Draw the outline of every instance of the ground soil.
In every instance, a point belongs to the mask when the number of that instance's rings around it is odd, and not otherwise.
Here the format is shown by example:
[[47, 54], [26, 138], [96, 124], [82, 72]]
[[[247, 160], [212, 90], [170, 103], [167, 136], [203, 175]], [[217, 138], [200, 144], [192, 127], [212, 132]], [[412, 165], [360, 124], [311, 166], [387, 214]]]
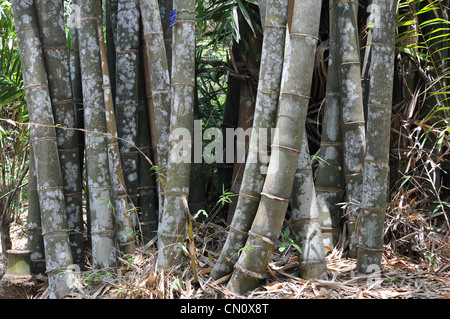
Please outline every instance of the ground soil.
[[[393, 255], [388, 250], [384, 256], [381, 273], [375, 277], [355, 273], [356, 261], [345, 257], [345, 253], [336, 249], [327, 255], [328, 280], [308, 280], [300, 278], [296, 275], [296, 251], [291, 247], [283, 253], [275, 251], [268, 267], [268, 276], [257, 289], [244, 295], [237, 295], [226, 288], [227, 277], [217, 281], [212, 281], [209, 274], [218, 256], [220, 244], [227, 233], [225, 228], [212, 225], [215, 230], [214, 236], [210, 238], [198, 234], [197, 265], [198, 283], [193, 282], [194, 277], [190, 266], [168, 274], [158, 271], [156, 265], [157, 247], [139, 247], [133, 259], [124, 260], [115, 273], [110, 276], [100, 276], [92, 269], [86, 271], [68, 298], [89, 299], [143, 298], [154, 299], [188, 298], [193, 299], [312, 299], [450, 299], [450, 264], [447, 259], [433, 266], [427, 261], [415, 261], [402, 256]], [[6, 298], [48, 298], [48, 291], [45, 277], [31, 283], [30, 278], [8, 278], [6, 285], [7, 289]], [[13, 249], [25, 249], [27, 240], [23, 221], [19, 220], [11, 226]], [[4, 272], [2, 253], [0, 246], [0, 278]], [[208, 235], [214, 233], [210, 228]]]

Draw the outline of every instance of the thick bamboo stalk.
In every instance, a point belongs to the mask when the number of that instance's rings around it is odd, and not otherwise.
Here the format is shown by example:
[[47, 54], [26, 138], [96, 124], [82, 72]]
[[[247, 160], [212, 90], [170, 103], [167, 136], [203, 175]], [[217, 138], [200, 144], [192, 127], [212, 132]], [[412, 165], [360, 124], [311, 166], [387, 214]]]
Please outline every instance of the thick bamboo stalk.
[[135, 250], [134, 231], [129, 211], [129, 199], [126, 191], [126, 187], [120, 154], [113, 99], [107, 54], [105, 46], [102, 28], [103, 26], [101, 18], [102, 12], [101, 1], [96, 0], [97, 7], [98, 27], [99, 42], [102, 66], [104, 99], [106, 120], [108, 136], [107, 140], [108, 150], [108, 162], [110, 173], [112, 204], [114, 208], [115, 224], [115, 233], [120, 251], [125, 254], [134, 254]]
[[[270, 159], [267, 175], [261, 195], [261, 200], [245, 246], [249, 248], [241, 253], [227, 287], [233, 291], [242, 294], [258, 286], [259, 282], [263, 279], [276, 241], [279, 237], [292, 191], [298, 159], [303, 142], [302, 137], [306, 126], [298, 124], [305, 123], [307, 114], [318, 34], [321, 9], [321, 2], [313, 0], [301, 0], [294, 3], [292, 24], [290, 32], [290, 47], [288, 61], [284, 75], [275, 138], [271, 148], [272, 152]], [[270, 2], [268, 2], [268, 17], [269, 15]], [[265, 26], [266, 30], [268, 26], [267, 20]]]
[[356, 241], [354, 229], [358, 212], [358, 208], [362, 199], [362, 185], [364, 169], [365, 141], [365, 127], [362, 92], [360, 57], [357, 19], [358, 5], [359, 1], [355, 0], [336, 0], [335, 6], [337, 23], [339, 31], [337, 35], [338, 61], [339, 74], [341, 87], [342, 123], [342, 128], [344, 151], [344, 173], [346, 185], [347, 219], [347, 226], [349, 241], [349, 256], [355, 258], [356, 256]]
[[[205, 177], [203, 170], [203, 160], [199, 161], [196, 161], [195, 154], [196, 149], [202, 150], [202, 140], [194, 137], [193, 140], [193, 150], [192, 154], [191, 175], [195, 177], [190, 179], [189, 193], [189, 197], [188, 204], [190, 213], [194, 216], [200, 211], [204, 210], [208, 215], [209, 211], [206, 198]], [[194, 94], [195, 98], [194, 103], [194, 121], [201, 121], [201, 117], [199, 108], [198, 97], [198, 90], [195, 90]], [[196, 222], [200, 223], [205, 221], [207, 216], [201, 213], [196, 220]]]
[[162, 28], [164, 36], [164, 42], [165, 50], [167, 54], [167, 61], [169, 73], [171, 72], [172, 68], [172, 29], [170, 26], [170, 14], [174, 7], [173, 4], [173, 0], [158, 0], [160, 14], [160, 18], [162, 22]]
[[139, 152], [135, 147], [137, 144], [137, 110], [139, 102], [138, 91], [139, 67], [140, 21], [139, 0], [134, 0], [130, 1], [120, 0], [118, 2], [117, 27], [116, 42], [115, 41], [116, 53], [116, 88], [115, 105], [118, 137], [120, 138], [119, 143], [124, 178], [127, 191], [129, 198], [130, 209], [137, 205], [138, 187], [138, 166]]
[[[252, 131], [249, 144], [249, 150], [235, 213], [230, 227], [230, 231], [219, 258], [211, 273], [212, 278], [217, 279], [231, 273], [239, 252], [244, 246], [260, 200], [260, 194], [263, 188], [266, 166], [262, 158], [267, 159], [269, 147], [271, 143], [271, 129], [275, 126], [278, 102], [283, 68], [287, 23], [288, 0], [279, 1], [267, 0], [267, 6], [261, 63], [257, 96]], [[260, 140], [262, 132], [267, 133], [267, 138]]]
[[[183, 199], [187, 201], [189, 196], [190, 173], [191, 169], [193, 118], [195, 79], [195, 47], [196, 43], [195, 6], [195, 0], [174, 0], [174, 8], [177, 8], [177, 21], [173, 27], [172, 101], [171, 106], [169, 158], [167, 172], [167, 178], [165, 188], [164, 209], [160, 216], [158, 248], [158, 265], [163, 269], [180, 263], [182, 259], [182, 249], [178, 242], [184, 242], [186, 230], [186, 217]], [[152, 78], [152, 87], [155, 88], [154, 83]]]
[[36, 3], [38, 20], [47, 70], [49, 89], [52, 105], [55, 124], [62, 128], [57, 129], [57, 141], [64, 187], [68, 225], [70, 230], [69, 235], [72, 251], [73, 262], [81, 267], [84, 266], [85, 257], [84, 250], [84, 227], [82, 205], [82, 185], [80, 171], [80, 159], [76, 126], [76, 117], [69, 66], [69, 59], [65, 28], [63, 7], [60, 0], [37, 0]]
[[67, 275], [65, 271], [73, 262], [68, 234], [67, 217], [65, 205], [63, 180], [60, 166], [52, 108], [48, 85], [46, 68], [39, 36], [39, 29], [34, 2], [20, 1], [13, 1], [12, 5], [15, 18], [15, 25], [22, 65], [24, 84], [30, 116], [30, 141], [33, 149], [37, 180], [37, 186], [39, 197], [46, 262], [46, 271], [48, 275], [50, 298], [61, 298], [68, 292]]
[[[255, 107], [255, 96], [253, 96], [253, 91], [250, 87], [251, 83], [245, 82], [241, 84], [239, 109], [238, 128], [242, 129], [245, 133], [250, 128], [252, 128], [253, 122], [253, 118]], [[241, 145], [241, 141], [237, 141], [236, 148], [241, 149], [245, 148], [245, 158], [243, 159], [236, 158], [233, 170], [232, 179], [231, 191], [235, 196], [231, 197], [231, 202], [228, 207], [227, 221], [231, 222], [234, 216], [238, 199], [237, 195], [239, 194], [241, 188], [245, 167], [246, 160], [248, 153], [248, 141], [244, 141], [245, 143]]]
[[93, 266], [97, 268], [105, 268], [114, 267], [116, 263], [116, 258], [114, 228], [114, 218], [112, 208], [110, 173], [108, 162], [107, 127], [105, 112], [105, 103], [103, 87], [103, 79], [99, 41], [97, 9], [95, 1], [80, 0], [81, 14], [81, 26], [79, 34], [80, 60], [82, 75], [84, 107], [84, 127], [85, 125], [87, 183], [89, 195], [89, 199]]
[[[153, 164], [148, 160], [154, 161], [154, 156], [152, 151], [150, 127], [147, 101], [151, 101], [146, 98], [145, 72], [141, 67], [139, 86], [139, 97], [138, 120], [138, 139], [139, 147], [142, 153], [139, 154], [139, 174], [138, 178], [139, 188], [139, 198], [138, 202], [140, 211], [140, 215], [139, 219], [142, 242], [144, 245], [157, 235], [158, 219], [158, 205], [156, 179], [151, 169]], [[141, 53], [141, 65], [144, 65], [144, 52]]]
[[365, 176], [364, 174], [362, 205], [359, 218], [357, 262], [357, 269], [364, 274], [375, 270], [374, 265], [381, 271], [381, 259], [384, 243], [383, 239], [385, 214], [388, 200], [389, 186], [389, 167], [390, 131], [393, 95], [396, 13], [397, 3], [380, 0], [372, 0], [380, 15], [375, 19], [379, 19], [373, 29], [373, 36], [370, 72], [370, 88], [368, 102], [367, 149], [364, 164]]
[[45, 256], [44, 243], [42, 233], [41, 218], [39, 202], [39, 197], [37, 189], [37, 179], [34, 162], [34, 157], [32, 149], [30, 147], [30, 155], [29, 166], [30, 164], [28, 187], [28, 204], [27, 227], [28, 240], [27, 241], [27, 247], [31, 252], [30, 260], [31, 264], [30, 263], [31, 274], [35, 275], [40, 274], [44, 274], [46, 269], [45, 262]]
[[345, 187], [343, 165], [343, 149], [341, 121], [340, 87], [338, 69], [338, 55], [336, 41], [338, 31], [337, 26], [337, 21], [334, 6], [335, 0], [330, 0], [329, 8], [330, 26], [328, 72], [326, 92], [326, 99], [324, 107], [323, 124], [321, 144], [320, 150], [318, 155], [321, 160], [317, 169], [315, 185], [317, 194], [317, 202], [320, 216], [323, 239], [325, 245], [333, 249], [338, 240], [341, 220], [341, 208], [337, 205], [343, 201]]
[[323, 279], [327, 279], [327, 271], [325, 253], [320, 220], [320, 215], [316, 197], [316, 194], [307, 137], [305, 129], [303, 132], [302, 142], [296, 170], [292, 193], [291, 206], [291, 221], [296, 241], [302, 252], [298, 253], [299, 272], [299, 276], [303, 278]]
[[[72, 93], [75, 105], [76, 123], [76, 127], [80, 129], [84, 128], [83, 111], [83, 106], [82, 83], [81, 77], [80, 56], [78, 40], [78, 30], [76, 27], [76, 21], [71, 21], [75, 24], [69, 29], [71, 41], [70, 52], [70, 68], [72, 87]], [[79, 152], [80, 174], [82, 176], [83, 167], [84, 151], [84, 136], [81, 131], [77, 131], [76, 133], [78, 137], [79, 148]], [[79, 3], [77, 1], [73, 0], [71, 5], [76, 5]]]
[[116, 51], [115, 38], [117, 31], [117, 20], [118, 0], [106, 0], [105, 7], [105, 33], [107, 52], [107, 56], [109, 71], [110, 83], [112, 94], [115, 102], [116, 90]]
[[[262, 48], [262, 34], [258, 33], [256, 37], [252, 34], [247, 33], [243, 36], [247, 38], [252, 52], [240, 52], [243, 62], [243, 68], [238, 68], [239, 72], [249, 76], [248, 80], [241, 80], [240, 96], [239, 103], [238, 128], [243, 130], [245, 132], [253, 126], [253, 119], [255, 110], [257, 85], [254, 85], [255, 78], [259, 74], [260, 62], [255, 56], [260, 56]], [[245, 141], [238, 140], [236, 143], [236, 148], [241, 150], [245, 148], [245, 158], [240, 158], [236, 157], [232, 177], [231, 192], [236, 195], [239, 195], [244, 173], [246, 160], [248, 153], [248, 140], [246, 137]], [[227, 221], [231, 223], [236, 209], [238, 197], [233, 195], [231, 198], [231, 202], [228, 207]], [[262, 9], [260, 3], [260, 15], [262, 15]], [[241, 144], [243, 142], [246, 144]]]
[[145, 41], [144, 63], [147, 73], [147, 89], [146, 94], [148, 102], [152, 143], [158, 190], [160, 214], [164, 206], [164, 190], [168, 160], [168, 146], [170, 131], [171, 98], [170, 79], [167, 54], [164, 43], [165, 40], [160, 16], [158, 4], [156, 0], [140, 0], [140, 8], [142, 17], [143, 30]]

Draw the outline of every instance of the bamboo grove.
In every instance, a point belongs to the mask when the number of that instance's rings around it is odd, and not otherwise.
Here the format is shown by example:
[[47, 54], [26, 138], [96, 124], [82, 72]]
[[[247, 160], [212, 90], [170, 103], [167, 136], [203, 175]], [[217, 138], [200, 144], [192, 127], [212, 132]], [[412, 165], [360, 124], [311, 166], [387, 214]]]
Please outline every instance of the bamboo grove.
[[[70, 266], [108, 271], [115, 268], [123, 256], [133, 256], [138, 247], [157, 249], [157, 270], [168, 271], [189, 261], [195, 273], [195, 244], [192, 229], [213, 222], [223, 223], [227, 231], [226, 241], [218, 245], [210, 275], [215, 280], [227, 277], [227, 288], [241, 295], [257, 287], [267, 276], [267, 267], [274, 250], [290, 235], [298, 253], [298, 274], [304, 278], [327, 279], [326, 254], [338, 246], [345, 247], [348, 257], [357, 259], [357, 271], [366, 274], [381, 270], [385, 244], [390, 240], [405, 248], [406, 243], [398, 239], [391, 212], [406, 209], [429, 212], [429, 226], [444, 233], [450, 229], [446, 188], [447, 121], [449, 1], [399, 0], [265, 0], [261, 1], [129, 0], [50, 0], [14, 1], [12, 7], [24, 84], [15, 91], [13, 81], [6, 81], [7, 70], [2, 70], [2, 108], [26, 106], [30, 118], [15, 118], [1, 124], [19, 128], [29, 123], [29, 165], [18, 164], [24, 178], [28, 173], [28, 240], [33, 272], [48, 275], [50, 298], [63, 298], [70, 290]], [[6, 212], [1, 203], [3, 195], [0, 188], [3, 252], [7, 247]], [[207, 60], [199, 48], [224, 52], [224, 58]]]

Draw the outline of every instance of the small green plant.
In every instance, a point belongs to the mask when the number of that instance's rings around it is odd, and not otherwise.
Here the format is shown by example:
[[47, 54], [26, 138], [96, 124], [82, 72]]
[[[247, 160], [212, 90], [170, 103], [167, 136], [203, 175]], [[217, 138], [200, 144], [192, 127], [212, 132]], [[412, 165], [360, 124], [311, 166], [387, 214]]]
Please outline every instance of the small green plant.
[[167, 177], [163, 174], [162, 173], [164, 165], [160, 166], [153, 165], [151, 168], [151, 171], [155, 171], [151, 174], [153, 175], [156, 174], [156, 180], [159, 181], [160, 181], [162, 177], [164, 179]]
[[137, 256], [131, 255], [125, 255], [124, 258], [126, 262], [127, 268], [127, 270], [129, 270], [134, 261], [136, 257]]
[[253, 246], [245, 246], [239, 249], [238, 253], [237, 253], [239, 257], [240, 255], [243, 251], [249, 251], [253, 248], [257, 248], [261, 246], [255, 245], [251, 245]]
[[332, 165], [329, 162], [322, 158], [316, 155], [312, 155], [311, 158], [311, 162], [319, 161], [317, 162], [321, 165], [324, 164], [330, 166], [328, 165]]
[[429, 252], [424, 253], [425, 260], [426, 258], [430, 263], [431, 268], [434, 268], [438, 266], [438, 262], [439, 262], [437, 258], [435, 253], [431, 252], [427, 251]]
[[184, 281], [179, 278], [178, 278], [174, 280], [171, 285], [170, 289], [170, 293], [172, 293], [173, 289], [177, 286], [182, 290], [183, 289], [182, 284], [184, 284]]
[[290, 245], [297, 249], [298, 253], [302, 253], [302, 251], [301, 249], [290, 236], [291, 232], [289, 228], [287, 226], [282, 233], [281, 235], [284, 240], [283, 241], [278, 249], [281, 253], [285, 251], [288, 245]]
[[209, 217], [209, 216], [207, 212], [205, 210], [201, 209], [202, 210], [198, 210], [196, 214], [193, 217], [195, 220], [202, 215], [204, 215], [206, 219], [207, 218]]
[[232, 202], [231, 197], [233, 196], [237, 196], [237, 194], [235, 194], [227, 190], [227, 192], [225, 189], [223, 185], [222, 186], [222, 193], [219, 198], [218, 203], [222, 205], [222, 207], [226, 205], [226, 204], [230, 204]]
[[83, 282], [90, 286], [96, 287], [103, 283], [106, 280], [113, 277], [114, 276], [110, 273], [102, 269], [90, 269], [80, 274]]

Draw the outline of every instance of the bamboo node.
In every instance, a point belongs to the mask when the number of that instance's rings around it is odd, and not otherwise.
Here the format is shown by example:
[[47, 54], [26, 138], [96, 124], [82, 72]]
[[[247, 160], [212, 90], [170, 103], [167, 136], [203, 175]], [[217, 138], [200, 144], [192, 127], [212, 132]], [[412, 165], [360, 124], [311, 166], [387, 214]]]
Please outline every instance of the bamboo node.
[[300, 154], [301, 152], [301, 151], [290, 147], [284, 146], [277, 144], [273, 144], [272, 143], [271, 148], [275, 148], [275, 147], [280, 149], [291, 153]]
[[264, 273], [259, 273], [248, 270], [238, 264], [235, 264], [234, 269], [250, 277], [259, 279], [260, 280], [264, 279], [268, 276]]
[[366, 251], [375, 252], [382, 252], [385, 250], [382, 248], [372, 248], [360, 245], [357, 245], [358, 249], [361, 249]]
[[289, 199], [283, 198], [263, 192], [260, 193], [260, 195], [265, 197], [271, 200], [283, 202], [287, 203], [291, 200]]

